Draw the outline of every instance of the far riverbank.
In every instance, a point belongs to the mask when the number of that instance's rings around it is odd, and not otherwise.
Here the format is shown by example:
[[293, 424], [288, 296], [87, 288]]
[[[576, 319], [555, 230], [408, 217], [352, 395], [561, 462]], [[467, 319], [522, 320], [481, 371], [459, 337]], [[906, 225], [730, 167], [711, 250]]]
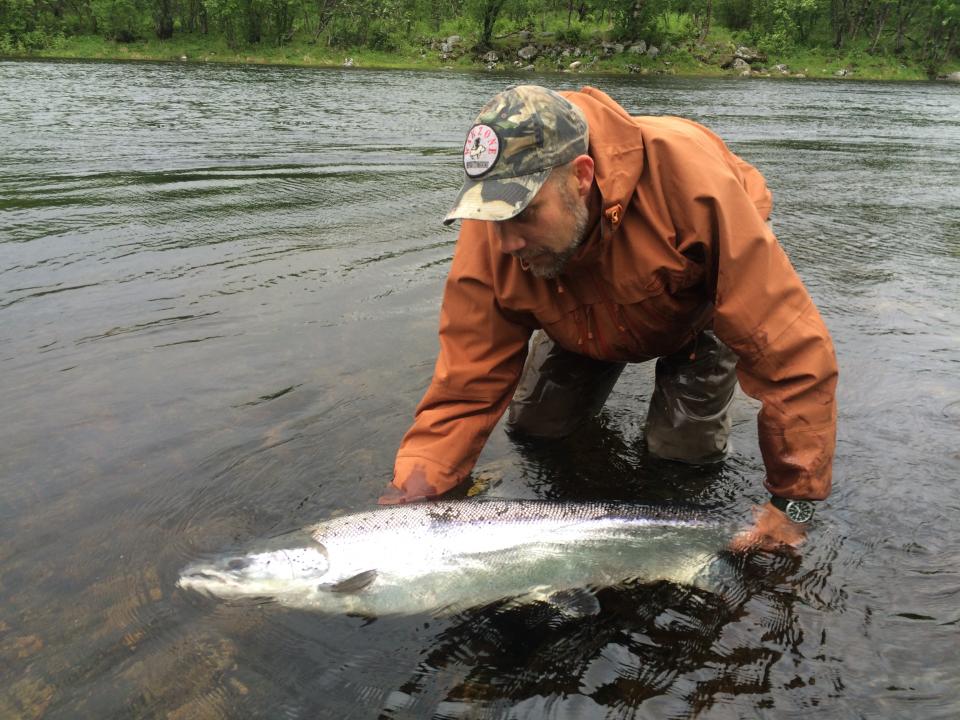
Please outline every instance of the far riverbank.
[[[921, 64], [891, 55], [872, 55], [855, 49], [843, 52], [819, 48], [805, 49], [770, 57], [753, 49], [722, 42], [689, 47], [655, 46], [642, 41], [628, 44], [594, 40], [574, 45], [555, 41], [551, 33], [518, 33], [503, 40], [495, 50], [480, 53], [473, 50], [467, 40], [456, 35], [422, 42], [389, 53], [366, 49], [334, 48], [298, 39], [280, 47], [262, 46], [231, 48], [220, 38], [182, 35], [170, 40], [142, 40], [124, 43], [93, 36], [61, 38], [51, 47], [26, 54], [18, 54], [17, 58], [118, 61], [155, 61], [274, 65], [323, 68], [338, 67], [389, 69], [523, 71], [632, 75], [781, 77], [786, 79], [821, 78], [896, 81], [920, 81], [928, 78]], [[960, 80], [960, 62], [944, 70], [939, 79]]]

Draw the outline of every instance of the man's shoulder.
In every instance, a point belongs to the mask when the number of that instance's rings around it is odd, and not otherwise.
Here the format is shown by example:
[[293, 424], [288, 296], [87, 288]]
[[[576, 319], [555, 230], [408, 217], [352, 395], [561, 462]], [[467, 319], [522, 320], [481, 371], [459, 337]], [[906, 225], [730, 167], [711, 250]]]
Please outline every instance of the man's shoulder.
[[696, 121], [685, 117], [665, 115], [634, 116], [634, 119], [644, 132], [645, 137], [649, 140], [656, 138], [679, 141], [688, 140], [698, 142], [708, 141], [712, 144], [724, 146], [722, 139], [708, 127]]

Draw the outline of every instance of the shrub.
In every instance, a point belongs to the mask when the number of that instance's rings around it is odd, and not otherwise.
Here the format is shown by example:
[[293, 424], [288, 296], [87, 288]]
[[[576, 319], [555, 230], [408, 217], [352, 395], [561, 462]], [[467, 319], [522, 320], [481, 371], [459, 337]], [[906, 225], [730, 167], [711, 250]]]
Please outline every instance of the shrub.
[[582, 41], [582, 36], [583, 36], [581, 28], [572, 25], [570, 28], [557, 31], [556, 36], [557, 41], [571, 45], [579, 45]]

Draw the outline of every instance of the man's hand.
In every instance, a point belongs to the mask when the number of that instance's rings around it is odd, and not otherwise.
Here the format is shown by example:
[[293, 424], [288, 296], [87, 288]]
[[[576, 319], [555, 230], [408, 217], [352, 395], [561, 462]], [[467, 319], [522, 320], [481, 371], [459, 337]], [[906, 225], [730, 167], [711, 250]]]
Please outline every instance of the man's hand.
[[785, 547], [797, 548], [806, 540], [806, 525], [793, 522], [783, 513], [768, 502], [761, 506], [754, 506], [753, 511], [754, 518], [753, 524], [735, 535], [731, 541], [730, 546], [733, 551], [740, 551], [751, 549], [774, 550]]
[[413, 470], [407, 478], [402, 489], [391, 482], [385, 489], [377, 501], [379, 505], [391, 505], [422, 501], [439, 495], [437, 489], [427, 481], [425, 467], [416, 465]]
[[378, 505], [393, 505], [421, 501], [427, 499], [427, 495], [411, 495], [398, 488], [393, 483], [389, 483], [378, 499]]

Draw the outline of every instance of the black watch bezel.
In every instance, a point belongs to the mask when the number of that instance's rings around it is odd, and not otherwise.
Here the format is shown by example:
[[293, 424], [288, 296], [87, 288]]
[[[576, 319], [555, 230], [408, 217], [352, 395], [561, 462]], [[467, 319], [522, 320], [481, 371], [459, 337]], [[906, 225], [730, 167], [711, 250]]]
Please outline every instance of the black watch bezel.
[[815, 512], [815, 506], [813, 502], [809, 500], [800, 499], [794, 500], [771, 495], [771, 504], [786, 515], [792, 521], [799, 524], [805, 524], [811, 521]]

